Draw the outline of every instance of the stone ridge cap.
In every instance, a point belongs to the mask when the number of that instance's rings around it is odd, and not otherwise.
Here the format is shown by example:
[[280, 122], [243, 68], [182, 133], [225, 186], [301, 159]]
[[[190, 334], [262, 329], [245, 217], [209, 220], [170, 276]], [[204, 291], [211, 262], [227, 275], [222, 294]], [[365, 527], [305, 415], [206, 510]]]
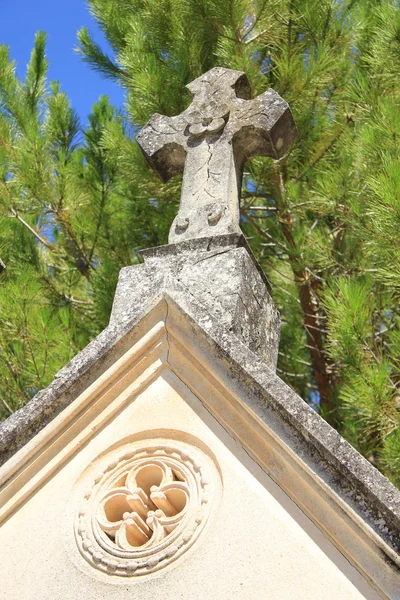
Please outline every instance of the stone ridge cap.
[[[213, 315], [208, 314], [196, 319], [201, 309], [197, 306], [194, 311], [185, 311], [188, 317], [214, 345], [222, 358], [229, 361], [232, 377], [243, 381], [260, 400], [259, 407], [264, 409], [266, 404], [298, 432], [306, 443], [313, 446], [324, 459], [337, 471], [348, 479], [348, 483], [357, 482], [359, 491], [367, 494], [369, 498], [377, 502], [382, 510], [390, 513], [395, 522], [400, 545], [400, 490], [396, 487], [316, 412], [254, 353], [242, 342], [221, 326]], [[165, 298], [182, 309], [181, 294], [165, 292]], [[192, 297], [191, 304], [199, 304]], [[260, 409], [260, 417], [263, 419]]]
[[[178, 308], [229, 365], [230, 377], [244, 382], [259, 401], [258, 406], [252, 408], [263, 419], [262, 412], [267, 406], [280, 417], [302, 441], [299, 455], [316, 452], [325, 461], [325, 466], [333, 467], [333, 476], [328, 485], [339, 487], [353, 503], [357, 504], [366, 521], [396, 552], [400, 554], [400, 491], [361, 455], [290, 388], [255, 354], [240, 340], [220, 325], [217, 319], [212, 315], [192, 296], [179, 283], [173, 290], [163, 290], [156, 299], [137, 312], [134, 318], [106, 329], [64, 367], [46, 389], [40, 392], [24, 407], [0, 424], [0, 455], [5, 461], [21, 448], [76, 398], [76, 385], [85, 374], [90, 374], [91, 367], [100, 361], [106, 362], [110, 350], [136, 327], [140, 325], [141, 320], [163, 301]], [[388, 521], [380, 523], [382, 516]]]
[[219, 250], [227, 250], [241, 247], [246, 249], [268, 290], [271, 295], [271, 286], [262, 268], [256, 259], [244, 235], [236, 233], [222, 235], [210, 236], [190, 239], [190, 240], [159, 246], [141, 250], [140, 253], [146, 263], [157, 259], [168, 259], [186, 256], [189, 258], [191, 253], [207, 252], [214, 253]]
[[127, 336], [154, 307], [163, 298], [161, 293], [157, 299], [143, 307], [138, 307], [134, 316], [123, 323], [119, 322], [113, 325], [109, 325], [93, 340], [56, 373], [52, 382], [45, 388], [41, 390], [21, 408], [0, 423], [0, 467], [66, 408], [76, 397], [74, 388], [81, 378], [89, 373], [91, 368], [100, 361], [106, 362], [108, 352]]

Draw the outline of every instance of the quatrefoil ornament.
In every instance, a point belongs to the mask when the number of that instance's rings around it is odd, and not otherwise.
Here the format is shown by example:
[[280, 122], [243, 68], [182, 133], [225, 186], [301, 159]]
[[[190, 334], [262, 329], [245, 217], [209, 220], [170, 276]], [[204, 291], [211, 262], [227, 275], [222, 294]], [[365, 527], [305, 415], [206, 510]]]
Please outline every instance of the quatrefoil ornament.
[[194, 543], [207, 522], [214, 492], [213, 472], [206, 457], [197, 449], [175, 440], [159, 440], [150, 444], [143, 441], [133, 443], [128, 450], [110, 460], [94, 479], [91, 488], [85, 493], [76, 523], [76, 538], [81, 555], [94, 567], [109, 574], [125, 576], [144, 575], [157, 570], [175, 560]]
[[190, 490], [187, 482], [178, 480], [179, 475], [161, 459], [155, 460], [137, 467], [131, 470], [126, 478], [125, 486], [115, 488], [105, 493], [100, 502], [96, 517], [100, 527], [115, 543], [119, 548], [130, 550], [138, 547], [153, 546], [171, 533], [179, 524], [185, 515], [190, 496]]

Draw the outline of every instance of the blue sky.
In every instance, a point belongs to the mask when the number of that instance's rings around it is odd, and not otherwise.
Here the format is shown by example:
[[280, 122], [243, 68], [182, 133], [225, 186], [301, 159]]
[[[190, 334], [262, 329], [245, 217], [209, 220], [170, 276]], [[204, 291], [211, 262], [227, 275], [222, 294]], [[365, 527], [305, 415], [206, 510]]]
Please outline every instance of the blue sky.
[[60, 81], [62, 88], [68, 95], [73, 106], [80, 116], [84, 126], [93, 104], [101, 94], [107, 94], [113, 104], [121, 108], [123, 104], [123, 93], [117, 84], [104, 79], [82, 62], [79, 56], [73, 50], [77, 43], [76, 31], [82, 26], [88, 26], [96, 41], [108, 50], [103, 34], [97, 27], [84, 0], [11, 0], [0, 0], [0, 44], [7, 44], [10, 48], [11, 57], [17, 61], [17, 74], [23, 77], [33, 44], [35, 31], [43, 30], [48, 34], [47, 53], [49, 64], [49, 78]]

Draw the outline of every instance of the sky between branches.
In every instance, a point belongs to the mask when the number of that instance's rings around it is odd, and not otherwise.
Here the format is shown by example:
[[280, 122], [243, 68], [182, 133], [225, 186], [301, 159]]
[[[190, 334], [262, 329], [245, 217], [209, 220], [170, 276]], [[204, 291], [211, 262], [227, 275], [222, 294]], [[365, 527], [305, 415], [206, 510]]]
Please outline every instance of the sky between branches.
[[58, 0], [40, 0], [36, 3], [32, 0], [0, 0], [0, 44], [7, 44], [10, 48], [10, 55], [17, 63], [17, 75], [23, 78], [33, 44], [35, 31], [42, 30], [48, 34], [47, 55], [49, 62], [49, 80], [60, 80], [62, 88], [68, 95], [74, 108], [78, 113], [84, 126], [93, 104], [101, 94], [107, 94], [114, 105], [119, 108], [123, 106], [123, 92], [117, 85], [106, 80], [88, 67], [74, 51], [77, 41], [76, 33], [81, 26], [88, 26], [94, 38], [103, 48], [108, 49], [108, 45], [104, 36], [97, 26], [90, 14], [85, 0], [69, 0], [65, 3]]

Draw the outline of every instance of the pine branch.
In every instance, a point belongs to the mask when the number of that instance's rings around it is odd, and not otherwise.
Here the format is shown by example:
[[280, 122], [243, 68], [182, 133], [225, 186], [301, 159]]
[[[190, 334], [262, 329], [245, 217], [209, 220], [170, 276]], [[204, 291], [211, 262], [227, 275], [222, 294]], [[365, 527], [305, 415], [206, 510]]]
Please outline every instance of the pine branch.
[[99, 212], [96, 225], [95, 234], [93, 240], [92, 246], [89, 252], [89, 256], [88, 258], [89, 262], [91, 262], [98, 238], [102, 221], [106, 198], [107, 191], [103, 180], [101, 186], [101, 196], [100, 203]]
[[0, 397], [0, 400], [3, 405], [6, 409], [11, 416], [14, 412], [10, 407], [3, 397]]
[[45, 345], [43, 362], [42, 369], [42, 373], [39, 379], [40, 380], [44, 377], [46, 372], [47, 364], [49, 353], [49, 349], [48, 338], [46, 334], [44, 336], [45, 342], [44, 347]]
[[66, 294], [61, 294], [61, 295], [68, 303], [75, 304], [90, 306], [93, 306], [93, 302], [92, 300], [88, 301], [79, 300], [73, 297]]
[[265, 262], [269, 267], [272, 270], [279, 274], [280, 276], [289, 281], [292, 283], [296, 282], [295, 281], [292, 277], [290, 277], [284, 273], [283, 273], [280, 271], [271, 263], [264, 258], [263, 257], [263, 262]]
[[281, 248], [288, 254], [290, 253], [289, 249], [278, 241], [273, 238], [268, 232], [264, 230], [256, 223], [251, 215], [249, 215], [248, 211], [244, 208], [242, 208], [242, 212], [246, 218], [249, 222], [256, 230], [262, 237], [272, 240], [275, 244]]
[[78, 38], [80, 45], [76, 48], [76, 52], [82, 56], [82, 60], [91, 66], [95, 70], [101, 74], [113, 80], [120, 81], [121, 79], [129, 77], [129, 73], [125, 71], [115, 64], [108, 55], [104, 53], [99, 45], [95, 43], [89, 32], [88, 28], [82, 27], [78, 32]]
[[245, 39], [254, 29], [257, 25], [267, 5], [268, 0], [264, 0], [262, 5], [255, 18], [254, 21], [248, 30], [244, 33], [243, 34], [243, 39]]
[[271, 32], [271, 28], [268, 28], [256, 34], [251, 38], [245, 41], [245, 45], [249, 45], [251, 43], [255, 41], [267, 33]]
[[25, 331], [24, 336], [25, 342], [28, 348], [31, 358], [38, 380], [40, 381], [40, 375], [38, 367], [34, 350], [33, 350], [29, 334], [28, 333], [29, 328], [28, 321], [26, 302], [25, 297], [24, 298], [22, 304], [24, 319], [24, 325]]
[[[67, 239], [67, 243], [70, 247], [74, 260], [75, 265], [78, 270], [85, 278], [89, 279], [90, 275], [90, 269], [93, 267], [90, 261], [76, 239], [74, 232], [72, 230], [63, 210], [56, 207], [53, 211], [58, 221], [65, 233]], [[68, 254], [67, 259], [68, 261]]]
[[221, 31], [215, 24], [208, 16], [201, 3], [197, 2], [196, 1], [196, 5], [200, 12], [202, 17], [204, 20], [218, 36], [236, 43], [237, 42], [236, 38], [234, 38], [223, 33]]
[[[302, 360], [303, 359], [294, 358], [295, 361], [306, 366], [311, 367], [312, 365], [312, 363]], [[293, 357], [286, 354], [280, 351], [279, 350], [278, 355], [279, 355], [292, 361]]]
[[270, 197], [271, 196], [266, 193], [260, 192], [252, 192], [244, 190], [241, 195], [242, 199], [245, 198], [258, 198], [269, 199]]
[[22, 383], [20, 379], [19, 373], [15, 370], [13, 366], [8, 360], [6, 357], [6, 353], [4, 348], [0, 346], [0, 348], [3, 352], [3, 356], [0, 356], [0, 360], [4, 360], [3, 361], [6, 365], [13, 379], [17, 386], [20, 390], [25, 400], [29, 400], [30, 397]]
[[285, 377], [290, 377], [305, 378], [309, 375], [306, 374], [296, 373], [291, 373], [283, 370], [279, 368], [277, 368], [277, 372], [280, 373]]
[[317, 164], [334, 145], [338, 140], [341, 136], [345, 130], [345, 127], [343, 126], [326, 147], [321, 150], [308, 166], [304, 168], [302, 172], [297, 176], [290, 181], [292, 182], [296, 182], [300, 180], [305, 174]]
[[259, 211], [266, 211], [270, 212], [271, 211], [273, 212], [278, 210], [277, 207], [265, 206], [245, 206], [247, 207], [243, 207], [248, 210]]
[[11, 207], [11, 212], [14, 218], [16, 218], [24, 227], [28, 229], [41, 244], [50, 250], [53, 251], [53, 247], [33, 228], [21, 217], [17, 211], [12, 208]]

